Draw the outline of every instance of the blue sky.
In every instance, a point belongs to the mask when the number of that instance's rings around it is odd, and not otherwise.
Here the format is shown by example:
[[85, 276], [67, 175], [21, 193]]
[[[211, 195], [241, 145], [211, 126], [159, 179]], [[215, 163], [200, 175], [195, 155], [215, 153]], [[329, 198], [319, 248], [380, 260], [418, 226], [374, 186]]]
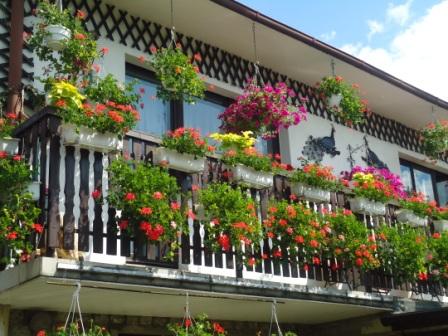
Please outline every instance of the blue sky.
[[446, 34], [448, 30], [448, 0], [316, 0], [312, 1], [296, 0], [237, 0], [242, 3], [277, 20], [356, 56], [443, 99], [448, 100], [448, 89], [445, 89], [445, 79], [448, 75], [448, 49], [446, 41]]

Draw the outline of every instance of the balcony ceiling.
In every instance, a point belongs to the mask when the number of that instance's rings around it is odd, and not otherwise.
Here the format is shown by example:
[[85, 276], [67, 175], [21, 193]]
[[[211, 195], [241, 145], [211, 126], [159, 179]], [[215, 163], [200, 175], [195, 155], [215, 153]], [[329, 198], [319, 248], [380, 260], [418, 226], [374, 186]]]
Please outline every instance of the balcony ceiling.
[[[209, 0], [174, 0], [174, 17], [176, 30], [249, 60], [253, 60], [252, 29], [252, 20], [246, 17]], [[435, 105], [435, 114], [437, 118], [448, 118], [447, 103], [432, 96], [433, 103], [391, 83], [401, 82], [390, 75], [384, 74], [388, 79], [387, 81], [360, 69], [360, 67], [379, 70], [361, 62], [358, 68], [335, 57], [337, 74], [352, 82], [359, 83], [363, 91], [364, 96], [369, 100], [370, 106], [376, 113], [401, 122], [413, 128], [419, 128], [433, 119], [431, 111], [431, 105]], [[257, 50], [261, 64], [278, 72], [308, 84], [313, 85], [324, 76], [330, 74], [330, 55], [273, 29], [257, 23]], [[117, 7], [125, 9], [131, 14], [168, 27], [170, 23], [170, 11], [169, 0], [133, 0], [126, 3], [120, 0], [105, 0]], [[412, 91], [416, 89], [402, 81], [401, 86], [407, 87]], [[310, 43], [325, 44], [309, 37]], [[426, 96], [425, 92], [417, 90], [418, 94]], [[342, 52], [336, 51], [346, 57], [353, 58]]]

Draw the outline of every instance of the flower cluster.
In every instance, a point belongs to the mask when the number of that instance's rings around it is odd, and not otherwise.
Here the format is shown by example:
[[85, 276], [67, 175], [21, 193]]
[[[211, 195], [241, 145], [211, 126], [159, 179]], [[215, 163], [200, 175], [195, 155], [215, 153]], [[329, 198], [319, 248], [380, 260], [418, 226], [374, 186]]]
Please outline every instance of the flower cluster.
[[10, 113], [5, 113], [3, 116], [0, 112], [0, 138], [4, 138], [9, 137], [11, 136], [14, 129], [19, 123], [19, 121], [18, 117], [15, 113], [9, 112]]
[[174, 48], [162, 48], [158, 50], [155, 48], [150, 48], [153, 54], [152, 65], [161, 84], [158, 88], [157, 93], [157, 97], [165, 101], [174, 100], [182, 100], [188, 103], [193, 103], [198, 99], [204, 98], [205, 85], [203, 81], [199, 76], [199, 67], [195, 65], [195, 61], [200, 61], [200, 56], [196, 54], [192, 61], [188, 56], [183, 53], [180, 44]]
[[435, 122], [430, 123], [420, 130], [421, 139], [424, 152], [431, 158], [436, 159], [441, 154], [445, 153], [448, 149], [448, 120], [440, 120]]
[[192, 319], [188, 317], [183, 320], [182, 323], [174, 323], [167, 326], [168, 330], [177, 336], [210, 336], [227, 335], [227, 333], [223, 327], [219, 323], [215, 322], [214, 323], [210, 322], [205, 314], [200, 314], [196, 319]]
[[432, 215], [433, 219], [438, 220], [448, 220], [448, 208], [444, 207], [437, 207], [432, 211]]
[[431, 216], [436, 209], [436, 202], [434, 201], [428, 202], [425, 195], [422, 193], [416, 193], [412, 195], [402, 199], [400, 199], [400, 206], [405, 209], [411, 210], [414, 214], [422, 218], [429, 216]]
[[162, 146], [179, 152], [201, 157], [214, 152], [215, 148], [207, 143], [206, 139], [202, 138], [199, 131], [193, 128], [181, 128], [167, 132], [163, 137]]
[[91, 325], [83, 331], [81, 327], [80, 328], [80, 323], [72, 323], [66, 328], [63, 326], [59, 327], [56, 331], [52, 332], [46, 332], [45, 330], [41, 330], [37, 332], [36, 336], [110, 336], [110, 334], [105, 327], [100, 327], [102, 326], [95, 325], [91, 321]]
[[246, 131], [252, 131], [256, 136], [261, 135], [265, 138], [275, 136], [281, 128], [286, 128], [297, 124], [306, 119], [306, 109], [303, 105], [297, 106], [289, 104], [290, 97], [294, 97], [294, 92], [286, 87], [286, 83], [277, 83], [274, 87], [270, 85], [259, 87], [252, 79], [246, 86], [243, 94], [237, 97], [236, 101], [225, 110], [219, 117], [222, 122], [221, 129], [225, 132], [229, 132], [240, 133]]
[[343, 177], [342, 181], [346, 186], [350, 186], [357, 197], [363, 197], [373, 201], [384, 202], [393, 199], [399, 199], [405, 197], [404, 188], [399, 176], [393, 174], [387, 169], [379, 169], [372, 167], [364, 168], [357, 166], [352, 169], [352, 171], [343, 173]]
[[317, 84], [317, 90], [328, 105], [332, 95], [341, 95], [341, 100], [339, 105], [327, 106], [329, 110], [337, 115], [348, 125], [363, 123], [365, 114], [368, 110], [367, 105], [367, 101], [360, 98], [359, 90], [359, 86], [355, 84], [350, 85], [344, 81], [342, 77], [338, 76], [330, 76], [324, 78], [321, 82]]
[[333, 191], [337, 191], [342, 188], [342, 184], [333, 173], [333, 168], [328, 166], [323, 166], [317, 163], [309, 163], [302, 159], [302, 168], [295, 171], [291, 176], [292, 181], [304, 184], [308, 186], [319, 188], [324, 190]]
[[241, 244], [250, 245], [253, 243], [258, 243], [261, 237], [261, 229], [253, 200], [244, 195], [239, 188], [234, 189], [227, 184], [223, 184], [215, 183], [200, 191], [199, 196], [200, 202], [204, 208], [205, 217], [207, 218], [205, 225], [208, 231], [210, 240], [209, 243], [214, 250], [223, 251], [229, 251], [233, 246], [237, 252], [241, 250]]
[[175, 177], [170, 176], [167, 172], [157, 167], [152, 167], [144, 163], [130, 162], [123, 159], [113, 161], [109, 168], [110, 177], [108, 201], [110, 205], [121, 211], [121, 215], [118, 219], [118, 225], [121, 231], [134, 236], [143, 234], [150, 242], [160, 241], [170, 243], [170, 249], [167, 258], [174, 258], [174, 252], [178, 247], [178, 236], [188, 231], [184, 214], [178, 201], [179, 192]]
[[252, 147], [255, 145], [256, 139], [252, 136], [254, 132], [250, 131], [244, 131], [241, 135], [234, 133], [227, 133], [223, 134], [219, 133], [214, 133], [210, 135], [210, 139], [211, 138], [221, 143], [220, 147], [224, 150], [227, 149], [236, 149], [243, 150], [246, 148]]
[[435, 279], [441, 281], [445, 287], [448, 283], [448, 232], [444, 232], [440, 234], [435, 233], [429, 241], [430, 254], [426, 257], [429, 265], [430, 275]]

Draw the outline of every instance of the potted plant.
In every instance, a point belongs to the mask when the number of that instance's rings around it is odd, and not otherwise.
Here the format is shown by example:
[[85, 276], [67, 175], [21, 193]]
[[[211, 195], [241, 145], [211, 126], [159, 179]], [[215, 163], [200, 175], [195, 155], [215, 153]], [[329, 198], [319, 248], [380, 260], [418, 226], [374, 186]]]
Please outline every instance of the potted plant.
[[205, 86], [204, 82], [199, 76], [199, 69], [194, 60], [198, 59], [197, 55], [192, 60], [186, 55], [182, 51], [180, 44], [176, 44], [176, 46], [172, 47], [157, 49], [153, 47], [151, 49], [153, 56], [151, 64], [155, 71], [157, 77], [161, 83], [157, 90], [157, 97], [163, 101], [176, 100], [182, 100], [188, 103], [193, 103], [198, 99], [202, 99], [204, 96]]
[[436, 208], [432, 213], [433, 223], [434, 227], [434, 231], [437, 232], [441, 233], [445, 231], [448, 231], [448, 208]]
[[6, 152], [9, 154], [17, 154], [18, 150], [19, 143], [19, 139], [13, 138], [11, 136], [14, 129], [19, 123], [18, 117], [15, 113], [9, 112], [11, 113], [0, 113], [0, 151]]
[[443, 286], [448, 285], [448, 232], [443, 232], [441, 233], [435, 232], [429, 240], [429, 253], [427, 257], [428, 264], [431, 278], [441, 282]]
[[77, 323], [73, 323], [69, 324], [66, 328], [63, 326], [58, 328], [53, 332], [48, 332], [44, 330], [40, 330], [35, 336], [110, 336], [110, 334], [105, 327], [98, 326], [93, 324], [93, 321], [89, 328], [84, 330], [81, 327], [79, 322]]
[[357, 84], [350, 85], [344, 81], [342, 77], [338, 76], [329, 76], [323, 78], [321, 82], [317, 84], [317, 89], [324, 101], [329, 111], [340, 117], [343, 122], [349, 125], [363, 123], [365, 114], [368, 110], [366, 101], [361, 99], [360, 96]]
[[154, 152], [153, 160], [156, 165], [168, 166], [169, 168], [189, 173], [195, 173], [202, 172], [205, 167], [205, 155], [213, 153], [214, 147], [208, 144], [206, 140], [201, 137], [199, 131], [193, 128], [179, 128], [175, 130], [167, 132], [163, 137], [162, 143], [162, 147], [157, 148]]
[[372, 215], [385, 215], [385, 203], [390, 200], [402, 198], [405, 194], [403, 188], [400, 178], [386, 169], [379, 169], [372, 167], [363, 168], [356, 166], [349, 172], [344, 173], [342, 183], [351, 188], [356, 197], [350, 199], [351, 210], [358, 213]]
[[432, 214], [435, 210], [436, 206], [435, 202], [427, 202], [424, 193], [416, 193], [408, 197], [400, 199], [400, 204], [402, 208], [398, 211], [397, 216], [398, 221], [405, 223], [408, 223], [412, 226], [426, 226], [428, 222], [428, 216]]
[[166, 259], [172, 259], [178, 247], [178, 238], [180, 234], [189, 232], [185, 217], [177, 200], [179, 195], [179, 189], [175, 178], [170, 176], [166, 171], [158, 167], [153, 167], [145, 163], [131, 162], [120, 158], [111, 163], [108, 169], [110, 175], [108, 201], [110, 205], [121, 211], [118, 220], [118, 225], [121, 231], [133, 236], [145, 237], [150, 243], [157, 242], [169, 243], [169, 249]]
[[168, 330], [177, 336], [206, 336], [227, 335], [227, 333], [223, 327], [219, 323], [215, 322], [213, 323], [209, 321], [206, 314], [202, 314], [193, 319], [186, 317], [181, 323], [172, 323], [167, 325]]
[[302, 168], [293, 172], [290, 178], [291, 182], [291, 193], [300, 196], [302, 196], [306, 199], [312, 202], [324, 202], [328, 203], [330, 200], [330, 192], [334, 192], [342, 189], [342, 184], [333, 173], [331, 167], [321, 165], [317, 163], [310, 163], [302, 159]]
[[251, 131], [257, 136], [261, 135], [265, 138], [271, 138], [276, 136], [281, 129], [286, 129], [293, 125], [297, 125], [302, 121], [306, 119], [306, 108], [302, 105], [291, 105], [289, 102], [291, 98], [295, 96], [294, 92], [287, 87], [285, 83], [277, 83], [274, 87], [270, 85], [259, 86], [251, 79], [245, 87], [243, 94], [237, 97], [236, 101], [225, 110], [219, 117], [222, 123], [220, 128], [227, 133], [241, 133], [245, 131]]
[[429, 123], [425, 127], [420, 130], [420, 138], [422, 145], [424, 153], [429, 157], [436, 160], [439, 155], [445, 153], [448, 149], [448, 120], [437, 120], [439, 121]]
[[204, 224], [208, 233], [208, 238], [207, 245], [216, 251], [231, 251], [232, 247], [234, 248], [236, 253], [242, 253], [242, 246], [248, 247], [259, 242], [261, 238], [261, 228], [256, 211], [254, 201], [250, 198], [238, 188], [235, 189], [224, 183], [216, 183], [206, 186], [208, 187], [199, 191], [199, 202], [203, 205], [205, 218]]

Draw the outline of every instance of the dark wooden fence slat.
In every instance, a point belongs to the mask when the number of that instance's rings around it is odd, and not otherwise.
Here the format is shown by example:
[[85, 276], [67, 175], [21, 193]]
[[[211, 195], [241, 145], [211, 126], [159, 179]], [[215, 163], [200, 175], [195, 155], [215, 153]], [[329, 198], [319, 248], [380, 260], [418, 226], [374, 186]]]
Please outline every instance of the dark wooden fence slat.
[[75, 188], [74, 184], [75, 174], [75, 148], [71, 146], [66, 146], [65, 167], [65, 186], [64, 190], [65, 196], [65, 211], [63, 220], [64, 224], [63, 230], [64, 236], [64, 241], [63, 245], [64, 249], [70, 250], [74, 250], [74, 237], [75, 227], [74, 206]]
[[[103, 231], [102, 208], [102, 202], [95, 202], [94, 210], [93, 229], [93, 251], [96, 253], [103, 253]], [[94, 173], [94, 190], [102, 191], [102, 184], [103, 166], [102, 164], [103, 154], [99, 152], [94, 152], [94, 163], [93, 167]]]
[[88, 203], [90, 195], [89, 188], [89, 151], [86, 149], [80, 149], [80, 160], [79, 164], [80, 170], [80, 186], [79, 190], [80, 204], [80, 213], [78, 225], [78, 249], [81, 251], [89, 251], [89, 224], [88, 211], [89, 207]]

